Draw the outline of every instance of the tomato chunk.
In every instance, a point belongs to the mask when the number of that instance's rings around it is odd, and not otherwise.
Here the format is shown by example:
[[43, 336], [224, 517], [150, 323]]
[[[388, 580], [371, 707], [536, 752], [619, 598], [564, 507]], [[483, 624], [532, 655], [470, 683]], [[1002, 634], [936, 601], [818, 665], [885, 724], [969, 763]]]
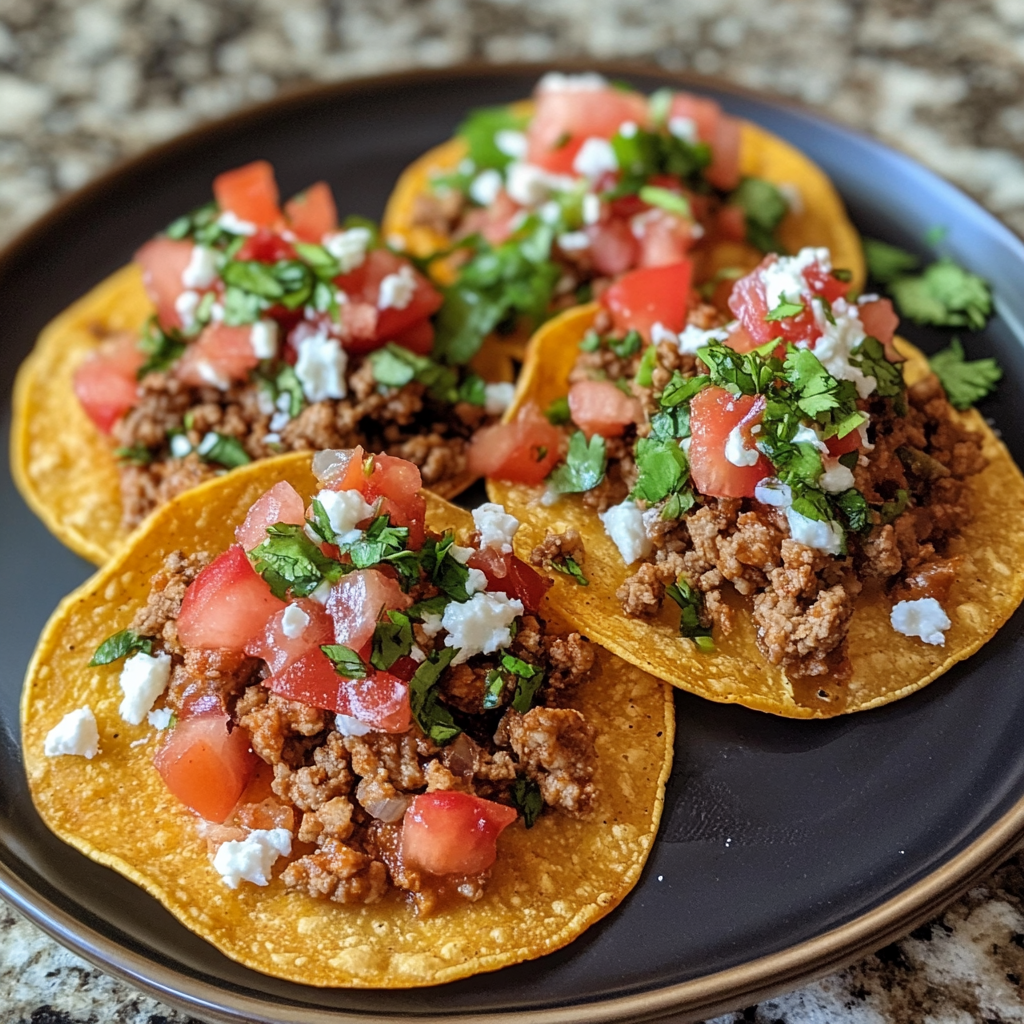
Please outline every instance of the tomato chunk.
[[774, 474], [771, 463], [760, 453], [752, 466], [736, 466], [726, 458], [726, 443], [732, 430], [738, 426], [744, 435], [747, 447], [752, 447], [751, 428], [759, 421], [764, 405], [763, 396], [734, 396], [722, 388], [711, 386], [700, 391], [691, 401], [691, 427], [692, 437], [689, 454], [691, 476], [698, 491], [709, 496], [739, 498], [752, 496], [759, 481]]
[[275, 231], [261, 226], [254, 234], [247, 237], [238, 251], [235, 258], [241, 261], [255, 261], [267, 263], [273, 263], [279, 260], [296, 259], [297, 253], [293, 245]]
[[682, 261], [671, 265], [638, 269], [625, 274], [601, 295], [601, 303], [611, 316], [615, 329], [623, 334], [632, 329], [638, 330], [650, 342], [652, 325], [659, 323], [667, 329], [679, 333], [685, 326], [692, 276], [692, 262]]
[[497, 837], [519, 816], [513, 808], [461, 792], [450, 790], [417, 795], [406, 811], [403, 823], [402, 856], [406, 864], [436, 875], [478, 875], [492, 866], [497, 856]]
[[356, 490], [362, 493], [368, 476], [364, 468], [366, 454], [360, 445], [350, 449], [325, 449], [315, 454], [313, 460], [313, 470], [321, 485], [333, 490]]
[[827, 438], [824, 443], [828, 449], [830, 455], [835, 458], [848, 453], [859, 449], [861, 442], [861, 435], [859, 430], [856, 429], [851, 431], [842, 437], [835, 437]]
[[213, 181], [213, 192], [220, 209], [229, 211], [241, 220], [260, 226], [275, 226], [281, 219], [281, 213], [278, 205], [279, 195], [273, 169], [270, 163], [264, 160], [259, 160], [219, 175]]
[[175, 797], [206, 820], [220, 823], [226, 819], [240, 798], [259, 760], [251, 750], [249, 733], [244, 728], [235, 727], [229, 731], [230, 721], [227, 716], [208, 714], [179, 721], [155, 756], [154, 763], [166, 786]]
[[301, 239], [305, 241], [319, 243], [324, 234], [333, 231], [337, 228], [337, 210], [331, 187], [325, 182], [321, 181], [314, 184], [285, 204], [284, 212], [292, 231]]
[[265, 660], [272, 674], [276, 673], [322, 645], [334, 642], [333, 622], [324, 607], [317, 602], [307, 598], [293, 600], [286, 608], [270, 616], [262, 632], [255, 635], [245, 644], [245, 654]]
[[353, 717], [381, 731], [395, 733], [407, 732], [412, 726], [408, 684], [390, 673], [374, 671], [370, 678], [361, 680], [344, 679], [337, 674], [328, 658], [319, 650], [313, 650], [268, 678], [265, 683], [272, 691], [284, 697]]
[[512, 553], [501, 553], [489, 547], [478, 550], [469, 558], [468, 565], [481, 571], [487, 576], [487, 591], [505, 593], [511, 598], [520, 600], [528, 613], [536, 614], [539, 610], [544, 596], [553, 583], [551, 579], [542, 575]]
[[658, 209], [651, 209], [638, 223], [641, 251], [639, 261], [640, 267], [659, 267], [680, 263], [686, 259], [687, 254], [697, 241], [693, 231], [693, 222], [679, 215]]
[[640, 256], [641, 248], [628, 223], [622, 220], [615, 219], [587, 227], [586, 232], [590, 239], [590, 253], [595, 269], [599, 274], [609, 276], [618, 276], [636, 265]]
[[165, 330], [180, 329], [183, 325], [176, 307], [177, 300], [186, 289], [182, 283], [182, 274], [189, 265], [194, 247], [190, 241], [157, 237], [146, 243], [135, 253], [134, 260], [142, 269], [143, 283], [147, 293], [154, 304], [159, 323]]
[[145, 361], [145, 356], [137, 347], [132, 336], [109, 340], [89, 354], [76, 370], [73, 379], [73, 389], [86, 414], [103, 433], [109, 434], [115, 422], [134, 406], [138, 398], [137, 373]]
[[214, 386], [224, 389], [233, 381], [245, 381], [259, 362], [251, 343], [252, 326], [248, 325], [232, 326], [222, 323], [212, 323], [203, 329], [196, 341], [188, 346], [173, 371], [180, 381], [192, 386]]
[[179, 640], [185, 647], [218, 648], [241, 652], [249, 641], [263, 629], [269, 617], [284, 608], [285, 602], [274, 596], [266, 582], [253, 569], [241, 546], [236, 544], [230, 547], [202, 570], [186, 590], [177, 622]]
[[608, 438], [621, 436], [628, 425], [638, 422], [643, 414], [637, 398], [627, 396], [611, 381], [578, 381], [571, 386], [568, 397], [569, 408], [573, 420], [589, 439], [595, 434]]
[[561, 434], [532, 403], [521, 409], [515, 421], [481, 428], [473, 437], [467, 451], [467, 466], [473, 474], [527, 484], [540, 484], [557, 463], [560, 455]]
[[804, 303], [804, 309], [797, 315], [769, 322], [765, 319], [769, 312], [766, 289], [761, 273], [778, 258], [770, 254], [754, 271], [735, 282], [727, 304], [756, 347], [778, 338], [791, 342], [810, 341], [821, 335], [810, 303]]
[[891, 362], [901, 362], [904, 358], [895, 347], [893, 339], [900, 320], [893, 308], [891, 300], [883, 298], [861, 304], [857, 309], [866, 335], [874, 337], [881, 342], [885, 349], [886, 358]]
[[404, 609], [413, 603], [411, 597], [404, 593], [396, 580], [375, 569], [364, 569], [351, 572], [333, 585], [327, 603], [327, 610], [333, 620], [336, 642], [356, 650], [362, 648], [372, 637], [377, 622], [384, 609]]
[[266, 528], [277, 523], [303, 524], [305, 520], [305, 511], [303, 501], [297, 491], [286, 481], [279, 481], [259, 498], [250, 508], [242, 525], [236, 528], [235, 533], [236, 540], [247, 551], [251, 551], [267, 538]]

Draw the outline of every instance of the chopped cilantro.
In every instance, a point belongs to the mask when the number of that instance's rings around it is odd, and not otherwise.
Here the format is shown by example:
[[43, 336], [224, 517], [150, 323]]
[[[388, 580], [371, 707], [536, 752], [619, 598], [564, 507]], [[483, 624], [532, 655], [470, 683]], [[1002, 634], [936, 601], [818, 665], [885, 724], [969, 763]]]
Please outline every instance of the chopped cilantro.
[[99, 645], [88, 664], [92, 667], [108, 664], [137, 652], [152, 654], [152, 640], [141, 636], [130, 629], [124, 629], [110, 636]]
[[305, 405], [305, 397], [301, 383], [293, 367], [285, 362], [276, 364], [267, 360], [254, 373], [254, 379], [276, 407], [281, 394], [288, 395], [288, 413], [290, 417], [295, 418]]
[[775, 185], [765, 179], [754, 177], [745, 177], [729, 197], [729, 204], [742, 208], [745, 219], [747, 241], [763, 252], [785, 253], [785, 249], [775, 233], [789, 209], [785, 196]]
[[551, 568], [558, 572], [566, 575], [575, 580], [576, 584], [582, 586], [589, 586], [589, 581], [584, 574], [582, 569], [578, 562], [570, 556], [561, 556], [551, 561]]
[[655, 346], [651, 344], [644, 352], [639, 364], [635, 380], [636, 384], [642, 387], [650, 387], [653, 383], [653, 371], [657, 364], [657, 350]]
[[862, 494], [853, 487], [832, 497], [832, 502], [839, 511], [846, 529], [851, 532], [859, 533], [870, 529], [872, 525], [868, 503]]
[[422, 621], [426, 615], [442, 615], [449, 601], [445, 595], [441, 594], [415, 603], [406, 610], [406, 614], [414, 621]]
[[1004, 374], [994, 358], [986, 358], [969, 361], [964, 359], [964, 350], [959, 338], [954, 337], [949, 346], [929, 359], [930, 367], [938, 377], [952, 405], [961, 411], [969, 408], [993, 391]]
[[628, 136], [618, 131], [611, 141], [616, 160], [622, 172], [621, 180], [612, 192], [613, 197], [639, 193], [654, 176], [669, 175], [695, 187], [706, 188], [703, 178], [703, 170], [711, 164], [711, 148], [703, 142], [692, 143], [665, 132], [653, 132], [639, 128]]
[[493, 709], [500, 705], [502, 695], [506, 686], [506, 677], [498, 670], [490, 670], [485, 677], [485, 688], [482, 703], [484, 709]]
[[607, 463], [605, 438], [596, 433], [588, 442], [582, 431], [576, 431], [570, 439], [566, 460], [553, 471], [548, 478], [550, 488], [558, 493], [577, 493], [587, 491], [597, 486], [605, 475]]
[[967, 271], [948, 258], [943, 258], [928, 266], [920, 275], [899, 277], [889, 284], [889, 288], [902, 314], [917, 323], [945, 327], [966, 327], [976, 331], [982, 329], [992, 313], [992, 296], [987, 282], [980, 277]]
[[513, 806], [520, 811], [524, 820], [524, 824], [527, 829], [532, 828], [543, 809], [544, 803], [538, 784], [533, 780], [521, 777], [516, 780], [511, 789], [510, 796]]
[[690, 204], [684, 195], [666, 188], [652, 185], [646, 185], [639, 188], [638, 196], [644, 202], [652, 206], [660, 208], [686, 219], [692, 219], [692, 212]]
[[197, 453], [204, 461], [221, 465], [227, 468], [236, 468], [247, 464], [252, 461], [239, 440], [235, 437], [210, 431], [203, 438], [196, 449]]
[[408, 527], [391, 526], [388, 514], [375, 517], [359, 539], [342, 547], [343, 551], [348, 554], [353, 567], [361, 569], [384, 563], [389, 565], [399, 573], [403, 587], [419, 579], [420, 558], [418, 553], [407, 549], [409, 531]]
[[420, 564], [431, 582], [451, 598], [464, 603], [470, 596], [467, 589], [469, 575], [467, 567], [450, 553], [454, 542], [454, 534], [448, 530], [439, 541], [428, 537], [419, 554]]
[[670, 496], [663, 506], [660, 515], [661, 519], [666, 521], [679, 520], [695, 503], [695, 497], [691, 489], [675, 493]]
[[372, 652], [370, 662], [376, 668], [382, 671], [388, 670], [399, 658], [409, 656], [413, 646], [413, 635], [409, 615], [393, 609], [384, 612], [384, 616], [377, 624], [374, 631]]
[[920, 259], [910, 252], [876, 239], [864, 237], [862, 243], [869, 276], [873, 280], [885, 285], [917, 269], [920, 265]]
[[544, 681], [544, 672], [540, 667], [524, 661], [510, 654], [503, 654], [501, 661], [501, 666], [504, 671], [518, 680], [511, 704], [512, 708], [523, 715], [530, 710], [537, 692]]
[[436, 687], [442, 673], [449, 665], [458, 651], [453, 648], [445, 648], [431, 654], [427, 660], [421, 663], [409, 682], [411, 713], [423, 732], [439, 745], [446, 745], [460, 733], [461, 729], [455, 724], [449, 711], [439, 700]]
[[504, 169], [513, 158], [500, 149], [496, 142], [496, 137], [499, 131], [523, 131], [529, 120], [528, 114], [516, 113], [508, 105], [474, 110], [457, 128], [457, 134], [466, 142], [469, 158], [477, 169]]
[[154, 315], [147, 323], [136, 345], [147, 357], [136, 373], [136, 379], [141, 380], [149, 373], [166, 371], [178, 360], [185, 350], [186, 344], [177, 331], [162, 331]]
[[144, 445], [138, 444], [130, 446], [121, 446], [114, 449], [115, 456], [119, 462], [140, 466], [148, 465], [154, 461], [154, 453]]
[[[450, 404], [460, 400], [470, 400], [462, 397], [458, 385], [458, 374], [455, 369], [440, 364], [428, 357], [419, 355], [402, 346], [389, 343], [382, 348], [376, 350], [367, 357], [371, 364], [374, 377], [379, 384], [390, 387], [400, 387], [414, 380], [426, 387], [431, 397], [440, 402]], [[484, 404], [483, 383], [478, 376], [480, 399], [476, 404]], [[475, 385], [470, 385], [469, 394]]]
[[884, 347], [877, 339], [868, 336], [852, 351], [850, 361], [867, 375], [875, 377], [877, 388], [879, 396], [902, 400], [905, 387], [901, 364], [891, 362], [886, 358]]
[[902, 488], [897, 491], [895, 500], [883, 503], [879, 511], [882, 525], [890, 524], [901, 515], [907, 509], [909, 502], [909, 492]]
[[698, 648], [706, 653], [714, 649], [711, 628], [702, 624], [704, 605], [702, 594], [688, 583], [684, 577], [679, 577], [676, 583], [666, 587], [666, 593], [680, 608], [679, 635], [693, 640]]
[[366, 679], [370, 673], [368, 666], [364, 663], [358, 653], [345, 645], [335, 644], [321, 645], [321, 650], [331, 662], [336, 673], [343, 678], [352, 679]]
[[567, 396], [563, 396], [552, 401], [546, 410], [545, 414], [550, 423], [556, 426], [565, 425], [571, 421], [571, 415]]
[[675, 439], [659, 440], [649, 437], [639, 439], [635, 449], [635, 458], [639, 476], [630, 496], [635, 499], [642, 498], [653, 504], [683, 489], [689, 477], [689, 466], [686, 454]]
[[601, 339], [597, 332], [590, 328], [580, 341], [578, 346], [580, 350], [589, 353], [597, 351], [601, 343]]
[[636, 354], [640, 349], [642, 345], [642, 336], [635, 330], [630, 330], [622, 339], [612, 338], [608, 340], [608, 348], [619, 358], [624, 359]]
[[701, 390], [711, 382], [711, 378], [705, 374], [687, 378], [677, 371], [673, 371], [673, 375], [659, 397], [659, 404], [662, 409], [672, 408], [688, 402]]
[[794, 303], [783, 300], [777, 306], [765, 315], [764, 319], [769, 322], [778, 321], [786, 318], [795, 316], [805, 311], [805, 307], [803, 303], [798, 302]]
[[457, 396], [458, 401], [481, 407], [486, 405], [487, 398], [485, 381], [475, 373], [469, 373], [458, 387]]
[[255, 569], [267, 582], [275, 596], [283, 600], [289, 589], [297, 596], [307, 596], [323, 581], [336, 582], [347, 570], [340, 563], [324, 555], [318, 546], [306, 536], [302, 525], [278, 523], [267, 527], [267, 537], [249, 555]]

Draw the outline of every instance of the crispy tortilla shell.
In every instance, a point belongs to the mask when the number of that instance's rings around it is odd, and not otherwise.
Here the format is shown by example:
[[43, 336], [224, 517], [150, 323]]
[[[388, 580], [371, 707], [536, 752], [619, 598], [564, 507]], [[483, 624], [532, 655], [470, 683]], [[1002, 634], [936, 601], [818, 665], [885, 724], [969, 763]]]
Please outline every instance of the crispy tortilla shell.
[[[296, 453], [250, 465], [179, 496], [156, 512], [109, 564], [61, 603], [44, 632], [28, 672], [22, 697], [22, 734], [27, 775], [35, 805], [49, 827], [66, 842], [144, 888], [183, 923], [229, 957], [261, 973], [320, 987], [409, 987], [437, 984], [537, 957], [565, 945], [620, 903], [638, 879], [657, 832], [672, 753], [674, 724], [672, 690], [602, 650], [600, 678], [580, 690], [577, 706], [598, 729], [600, 805], [587, 821], [546, 813], [529, 832], [517, 821], [499, 840], [499, 857], [481, 900], [456, 904], [430, 918], [417, 918], [393, 890], [378, 904], [345, 906], [286, 890], [276, 877], [266, 889], [245, 883], [237, 891], [227, 888], [213, 869], [193, 816], [168, 793], [151, 762], [158, 742], [151, 727], [129, 725], [119, 718], [119, 664], [89, 669], [86, 664], [97, 644], [127, 623], [148, 596], [149, 581], [169, 551], [224, 550], [251, 503], [274, 482], [286, 478], [303, 494], [316, 488], [308, 454]], [[78, 756], [46, 757], [42, 751], [45, 735], [67, 711], [90, 705], [99, 723], [100, 752], [92, 761]], [[473, 529], [470, 514], [430, 495], [428, 522], [435, 528], [456, 527], [463, 536]]]
[[[47, 325], [19, 371], [14, 391], [11, 462], [15, 483], [32, 510], [65, 545], [95, 564], [103, 564], [124, 542], [129, 533], [121, 525], [122, 511], [118, 470], [112, 444], [91, 422], [73, 393], [73, 375], [84, 358], [104, 339], [123, 332], [138, 333], [153, 311], [137, 264], [130, 264], [111, 275]], [[505, 352], [491, 348], [478, 354], [473, 368], [488, 381], [513, 381], [513, 365]], [[465, 472], [438, 485], [434, 490], [446, 498], [455, 497], [474, 481], [474, 475]]]
[[[742, 599], [735, 595], [736, 625], [730, 636], [715, 635], [715, 653], [704, 654], [678, 634], [678, 611], [670, 601], [654, 621], [625, 617], [615, 591], [640, 563], [627, 568], [594, 510], [585, 506], [578, 495], [567, 495], [551, 506], [539, 504], [541, 489], [488, 480], [488, 494], [523, 521], [514, 543], [524, 559], [549, 529], [558, 533], [574, 526], [582, 534], [586, 551], [585, 572], [591, 585], [580, 588], [567, 577], [556, 578], [550, 600], [576, 628], [632, 664], [676, 686], [714, 701], [734, 703], [791, 718], [822, 718], [876, 707], [913, 693], [979, 649], [1006, 621], [1024, 598], [1024, 478], [1005, 447], [975, 410], [958, 415], [966, 426], [982, 435], [988, 468], [968, 481], [974, 517], [950, 548], [964, 560], [945, 606], [952, 622], [944, 646], [933, 646], [895, 632], [889, 622], [891, 601], [879, 587], [866, 583], [857, 603], [848, 638], [853, 677], [841, 687], [829, 679], [789, 679], [782, 669], [768, 664], [756, 645], [754, 624]], [[568, 391], [568, 376], [578, 352], [578, 343], [593, 321], [596, 305], [571, 310], [546, 324], [533, 338], [508, 419], [527, 401], [544, 407]], [[908, 385], [929, 373], [926, 358], [907, 342], [897, 338], [898, 347], [909, 358], [904, 365]]]

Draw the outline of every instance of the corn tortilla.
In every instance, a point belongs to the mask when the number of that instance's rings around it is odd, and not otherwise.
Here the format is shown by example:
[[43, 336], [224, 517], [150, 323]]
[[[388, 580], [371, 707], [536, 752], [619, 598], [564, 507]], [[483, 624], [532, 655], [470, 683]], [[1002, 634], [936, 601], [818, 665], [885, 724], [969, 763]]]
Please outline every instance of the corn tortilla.
[[[791, 681], [782, 669], [767, 663], [755, 643], [755, 627], [748, 612], [739, 613], [732, 634], [715, 637], [715, 653], [704, 654], [678, 634], [678, 611], [668, 601], [659, 618], [649, 621], [626, 617], [614, 592], [637, 567], [627, 567], [594, 510], [583, 505], [579, 495], [565, 495], [553, 506], [538, 502], [543, 489], [488, 480], [489, 495], [524, 522], [514, 542], [521, 558], [544, 539], [546, 530], [578, 529], [585, 542], [588, 587], [578, 587], [567, 577], [556, 578], [550, 598], [572, 625], [625, 660], [671, 684], [713, 701], [735, 703], [790, 718], [822, 718], [879, 706], [913, 693], [979, 649], [1006, 621], [1024, 598], [1024, 480], [1008, 451], [976, 410], [956, 414], [965, 426], [981, 434], [988, 468], [967, 481], [974, 517], [950, 548], [964, 559], [946, 605], [952, 622], [943, 646], [933, 646], [895, 632], [889, 621], [891, 602], [880, 588], [867, 583], [857, 600], [849, 635], [849, 654], [854, 669], [851, 680], [841, 688], [826, 681]], [[568, 392], [568, 376], [578, 354], [578, 342], [591, 325], [598, 306], [593, 304], [566, 312], [545, 325], [533, 338], [508, 419], [529, 401], [543, 409]], [[930, 372], [925, 356], [901, 338], [896, 345], [907, 358], [903, 371], [909, 386]], [[745, 608], [737, 595], [734, 607]]]
[[[394, 891], [374, 905], [344, 906], [288, 890], [276, 879], [267, 887], [227, 888], [212, 867], [192, 816], [165, 788], [152, 763], [157, 741], [151, 727], [127, 725], [119, 716], [119, 665], [86, 667], [95, 646], [126, 623], [147, 598], [150, 578], [173, 549], [223, 551], [251, 503], [277, 480], [287, 479], [304, 495], [316, 490], [308, 453], [294, 453], [248, 466], [182, 494], [157, 511], [108, 565], [62, 602], [47, 625], [27, 674], [21, 705], [25, 764], [34, 803], [49, 827], [64, 841], [143, 887], [183, 923], [232, 959], [265, 974], [320, 987], [409, 987], [437, 984], [537, 957], [565, 945], [620, 903], [638, 879], [655, 837], [671, 762], [674, 725], [672, 690], [603, 650], [598, 652], [602, 671], [596, 683], [582, 688], [575, 704], [597, 728], [599, 804], [589, 820], [573, 820], [559, 814], [544, 814], [530, 831], [518, 821], [501, 835], [498, 860], [481, 901], [454, 906], [432, 917], [417, 918]], [[44, 736], [68, 711], [84, 705], [92, 707], [100, 729], [100, 753], [90, 761], [78, 756], [47, 757], [43, 753]], [[438, 530], [452, 526], [464, 535], [474, 529], [469, 513], [429, 495], [428, 524]]]

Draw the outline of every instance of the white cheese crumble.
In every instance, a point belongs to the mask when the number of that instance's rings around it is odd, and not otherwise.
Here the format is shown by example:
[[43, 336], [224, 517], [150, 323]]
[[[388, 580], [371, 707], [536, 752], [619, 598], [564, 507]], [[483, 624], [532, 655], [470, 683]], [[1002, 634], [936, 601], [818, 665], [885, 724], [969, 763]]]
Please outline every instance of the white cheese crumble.
[[639, 129], [637, 124], [632, 121], [626, 121], [621, 124], [617, 132], [624, 138], [631, 138], [635, 137]]
[[473, 181], [469, 188], [469, 195], [477, 203], [482, 206], [489, 206], [495, 201], [503, 186], [503, 180], [499, 171], [490, 168], [480, 173]]
[[515, 160], [525, 159], [528, 149], [528, 141], [525, 133], [510, 129], [502, 129], [495, 133], [494, 142], [499, 151]]
[[738, 467], [748, 467], [757, 464], [759, 453], [756, 448], [747, 446], [747, 440], [740, 425], [736, 425], [730, 432], [727, 438], [725, 448], [725, 456], [728, 462]]
[[417, 282], [414, 272], [410, 266], [404, 264], [398, 272], [386, 275], [380, 283], [377, 306], [382, 311], [392, 308], [402, 310], [408, 307], [415, 293]]
[[918, 637], [927, 644], [943, 646], [945, 642], [944, 631], [950, 628], [951, 622], [941, 605], [935, 598], [927, 597], [915, 600], [899, 601], [892, 609], [890, 621], [894, 630], [909, 637]]
[[452, 665], [461, 664], [478, 653], [492, 653], [509, 645], [512, 639], [510, 628], [515, 619], [524, 613], [524, 605], [517, 599], [511, 599], [504, 593], [475, 592], [468, 602], [452, 601], [446, 606], [441, 623], [447, 634], [444, 639], [445, 646], [459, 649], [452, 661]]
[[310, 616], [296, 604], [288, 604], [282, 615], [281, 624], [282, 634], [289, 639], [295, 639], [302, 635], [310, 622]]
[[[728, 338], [728, 331], [723, 328], [703, 330], [689, 323], [677, 337], [670, 332], [662, 329], [668, 337], [656, 339], [652, 328], [652, 340], [656, 345], [661, 340], [671, 340], [678, 344], [679, 349], [682, 354], [695, 354], [701, 349], [705, 347], [713, 340], [723, 342]], [[661, 325], [656, 323], [655, 328]]]
[[302, 339], [298, 346], [298, 358], [294, 368], [307, 400], [312, 403], [331, 398], [344, 398], [347, 392], [345, 373], [347, 366], [347, 355], [337, 339], [331, 338], [322, 331]]
[[592, 137], [586, 139], [574, 159], [573, 164], [574, 171], [592, 180], [596, 180], [605, 174], [614, 172], [618, 170], [618, 164], [613, 147], [607, 139]]
[[790, 212], [797, 215], [801, 214], [804, 210], [804, 205], [802, 193], [799, 187], [793, 183], [786, 182], [777, 184], [777, 189], [783, 196]]
[[260, 319], [252, 325], [250, 335], [250, 343], [254, 354], [259, 360], [276, 358], [278, 350], [278, 325], [276, 321], [267, 319]]
[[219, 216], [216, 222], [219, 227], [232, 234], [248, 236], [256, 234], [257, 230], [257, 226], [250, 222], [242, 220], [229, 210], [225, 210]]
[[98, 752], [99, 737], [97, 724], [93, 711], [88, 707], [83, 707], [66, 714], [47, 734], [44, 741], [44, 752], [46, 756], [79, 755], [91, 760]]
[[[864, 341], [865, 335], [857, 307], [839, 297], [832, 305], [834, 324], [827, 318], [821, 300], [812, 300], [812, 308], [821, 336], [815, 341], [813, 351], [826, 370], [836, 378], [853, 382], [860, 398], [867, 398], [877, 387], [875, 376], [865, 375], [861, 369], [850, 362], [850, 354]], [[797, 347], [807, 348], [807, 342], [800, 342]]]
[[589, 72], [574, 74], [565, 74], [554, 71], [546, 73], [539, 81], [535, 89], [536, 93], [553, 92], [586, 92], [603, 90], [607, 85], [607, 80], [600, 74], [593, 72]]
[[601, 200], [597, 194], [588, 192], [583, 196], [582, 203], [582, 215], [583, 223], [589, 226], [598, 223], [601, 217]]
[[484, 390], [485, 401], [484, 408], [487, 414], [493, 416], [499, 416], [503, 414], [512, 402], [515, 394], [515, 385], [510, 382], [498, 382], [485, 385]]
[[331, 593], [331, 584], [325, 579], [309, 594], [309, 598], [322, 605], [326, 605]]
[[755, 487], [755, 499], [763, 504], [780, 508], [788, 508], [792, 503], [792, 491], [790, 487], [776, 478], [770, 477], [758, 482]]
[[793, 444], [805, 443], [810, 444], [816, 448], [819, 452], [828, 452], [827, 446], [816, 429], [802, 423], [797, 429], [792, 439]]
[[469, 566], [468, 571], [468, 578], [466, 584], [466, 589], [468, 594], [472, 595], [486, 590], [488, 585], [488, 579], [485, 573], [481, 570]]
[[550, 225], [555, 225], [561, 220], [562, 214], [561, 207], [557, 201], [550, 200], [543, 203], [540, 207], [537, 212], [543, 222]]
[[421, 627], [425, 635], [429, 638], [433, 638], [440, 632], [443, 627], [441, 614], [426, 612], [422, 616], [422, 620]]
[[335, 716], [335, 728], [338, 733], [343, 736], [361, 736], [366, 734], [373, 730], [373, 726], [367, 724], [355, 717], [337, 713]]
[[667, 125], [669, 132], [673, 136], [691, 144], [696, 144], [699, 140], [697, 125], [695, 121], [691, 118], [679, 116], [674, 116], [669, 118]]
[[322, 246], [339, 262], [341, 273], [347, 273], [355, 269], [364, 262], [367, 250], [371, 241], [371, 233], [369, 229], [364, 227], [354, 227], [347, 230], [336, 232], [330, 232], [322, 237]]
[[421, 648], [414, 644], [411, 648], [409, 654], [413, 661], [420, 663], [424, 662], [427, 656]]
[[191, 443], [186, 435], [180, 433], [172, 435], [169, 445], [172, 456], [176, 458], [184, 458], [191, 453], [192, 449]]
[[168, 708], [151, 709], [147, 714], [147, 720], [149, 724], [158, 730], [163, 731], [170, 727], [171, 721], [173, 717], [173, 711]]
[[574, 231], [561, 234], [557, 238], [557, 243], [560, 249], [566, 252], [572, 252], [581, 251], [590, 248], [591, 244], [590, 236], [584, 231]]
[[133, 726], [141, 724], [159, 696], [165, 691], [169, 680], [171, 659], [169, 654], [163, 653], [152, 656], [143, 652], [138, 652], [127, 659], [122, 669], [119, 681], [124, 696], [119, 707], [119, 715]]
[[193, 246], [189, 262], [181, 274], [181, 283], [185, 289], [205, 289], [211, 286], [217, 278], [216, 252], [209, 247], [197, 244]]
[[244, 880], [263, 887], [269, 884], [272, 866], [280, 856], [287, 856], [291, 853], [292, 833], [283, 827], [267, 830], [254, 830], [241, 841], [227, 841], [221, 845], [213, 859], [213, 866], [228, 887], [234, 889]]
[[823, 461], [824, 470], [819, 478], [818, 485], [824, 492], [836, 494], [854, 487], [855, 480], [852, 471], [840, 463], [838, 458], [826, 457]]
[[572, 177], [552, 174], [532, 164], [515, 161], [506, 168], [506, 190], [511, 198], [521, 206], [532, 208], [542, 204], [553, 192], [571, 190], [576, 182]]
[[831, 270], [831, 257], [828, 248], [804, 247], [796, 256], [780, 257], [767, 267], [759, 272], [765, 287], [767, 304], [769, 311], [774, 309], [783, 301], [798, 303], [805, 292], [809, 292], [809, 287], [803, 275], [804, 270], [817, 262], [827, 271]]
[[841, 527], [833, 521], [817, 520], [809, 518], [796, 511], [791, 507], [786, 507], [786, 515], [792, 540], [831, 555], [837, 555], [842, 551], [843, 535]]
[[205, 359], [200, 359], [194, 364], [197, 372], [201, 379], [207, 384], [220, 390], [225, 391], [230, 387], [231, 383], [230, 379], [216, 368], [212, 363]]
[[183, 328], [187, 331], [191, 330], [196, 325], [195, 314], [201, 298], [200, 294], [193, 290], [185, 290], [179, 294], [174, 303], [175, 309], [182, 323]]
[[511, 553], [513, 549], [512, 542], [521, 522], [514, 516], [507, 513], [502, 505], [490, 502], [486, 502], [472, 511], [473, 520], [480, 537], [480, 546], [490, 547], [502, 553]]
[[612, 507], [599, 515], [608, 536], [616, 545], [624, 562], [628, 565], [649, 554], [652, 549], [652, 544], [644, 528], [643, 515], [634, 503], [628, 498], [620, 504]]
[[347, 544], [357, 541], [361, 535], [361, 531], [357, 528], [357, 524], [373, 515], [373, 506], [367, 503], [360, 492], [353, 490], [336, 491], [325, 489], [316, 494], [337, 537], [338, 543]]
[[467, 563], [469, 559], [474, 553], [474, 549], [470, 547], [464, 547], [456, 544], [452, 544], [449, 550], [452, 557], [459, 562], [463, 564]]

